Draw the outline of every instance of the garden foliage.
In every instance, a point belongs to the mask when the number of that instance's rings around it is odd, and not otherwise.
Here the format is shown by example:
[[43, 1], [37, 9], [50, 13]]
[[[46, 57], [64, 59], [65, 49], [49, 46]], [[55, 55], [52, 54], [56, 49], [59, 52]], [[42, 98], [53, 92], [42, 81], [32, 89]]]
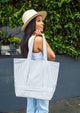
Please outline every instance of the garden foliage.
[[1, 8], [0, 9], [0, 25], [2, 26], [9, 25], [10, 29], [11, 28], [19, 26], [23, 26], [21, 25], [23, 24], [21, 19], [22, 15], [26, 10], [30, 9], [34, 9], [38, 11], [41, 11], [46, 10], [47, 12], [47, 16], [45, 20], [44, 19], [45, 26], [45, 30], [44, 30], [46, 38], [52, 48], [56, 53], [57, 54], [64, 54], [69, 56], [74, 57], [77, 59], [79, 58], [80, 60], [80, 0], [2, 0], [0, 3]]

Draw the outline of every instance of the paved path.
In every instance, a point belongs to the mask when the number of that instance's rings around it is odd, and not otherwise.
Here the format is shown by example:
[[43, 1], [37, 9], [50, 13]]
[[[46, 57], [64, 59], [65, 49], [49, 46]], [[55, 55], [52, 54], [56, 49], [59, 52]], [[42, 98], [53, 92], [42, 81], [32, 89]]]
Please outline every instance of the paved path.
[[[67, 100], [63, 100], [55, 102], [50, 102], [49, 107], [49, 113], [80, 113], [80, 97], [75, 97], [77, 98], [72, 98]], [[26, 113], [26, 109], [22, 109], [18, 111], [6, 112], [7, 113]]]

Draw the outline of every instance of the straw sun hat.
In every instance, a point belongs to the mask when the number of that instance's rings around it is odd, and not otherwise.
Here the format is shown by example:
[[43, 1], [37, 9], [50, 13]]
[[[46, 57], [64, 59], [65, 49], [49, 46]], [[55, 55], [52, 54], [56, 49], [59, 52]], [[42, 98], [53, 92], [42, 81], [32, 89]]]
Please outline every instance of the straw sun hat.
[[22, 27], [22, 29], [23, 33], [25, 29], [29, 22], [36, 17], [40, 15], [41, 15], [43, 20], [44, 20], [47, 15], [47, 12], [46, 11], [42, 11], [38, 12], [33, 9], [29, 9], [31, 10], [27, 10], [22, 16], [22, 20], [24, 24]]

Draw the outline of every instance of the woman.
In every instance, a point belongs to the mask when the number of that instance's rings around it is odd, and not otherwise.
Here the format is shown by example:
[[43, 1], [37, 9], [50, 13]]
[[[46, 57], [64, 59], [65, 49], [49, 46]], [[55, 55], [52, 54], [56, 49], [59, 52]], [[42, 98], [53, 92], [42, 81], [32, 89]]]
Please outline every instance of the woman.
[[[26, 58], [28, 54], [28, 49], [30, 46], [30, 42], [34, 35], [36, 34], [36, 36], [34, 40], [32, 55], [32, 59], [37, 60], [41, 60], [43, 57], [43, 39], [41, 33], [42, 31], [43, 33], [44, 25], [43, 20], [44, 20], [47, 14], [46, 11], [36, 12], [36, 11], [32, 9], [27, 11], [23, 14], [22, 19], [24, 23], [23, 27], [22, 28], [23, 33], [24, 31], [24, 36], [21, 42], [21, 49], [22, 57]], [[31, 98], [27, 98], [27, 108], [26, 113], [48, 113], [49, 111], [49, 101], [47, 100], [39, 99]], [[53, 61], [55, 60], [55, 55], [53, 51], [49, 45], [46, 39], [44, 40], [46, 40], [47, 54], [47, 59]]]

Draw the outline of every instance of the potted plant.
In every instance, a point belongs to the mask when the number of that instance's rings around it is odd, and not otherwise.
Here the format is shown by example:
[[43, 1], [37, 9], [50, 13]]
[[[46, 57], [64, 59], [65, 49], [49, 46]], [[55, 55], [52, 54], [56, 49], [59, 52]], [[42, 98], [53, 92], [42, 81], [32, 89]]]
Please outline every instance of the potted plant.
[[[13, 50], [14, 48], [16, 50], [18, 48], [21, 41], [18, 37], [15, 37], [11, 34], [6, 34], [2, 29], [0, 32], [0, 47], [3, 46], [4, 46], [4, 48]], [[0, 50], [1, 51], [1, 48]], [[1, 53], [2, 52], [0, 52], [0, 53]]]
[[8, 41], [10, 42], [10, 47], [12, 50], [12, 47], [16, 49], [17, 48], [18, 48], [21, 41], [18, 37], [13, 37], [12, 35], [9, 39], [8, 37]]

